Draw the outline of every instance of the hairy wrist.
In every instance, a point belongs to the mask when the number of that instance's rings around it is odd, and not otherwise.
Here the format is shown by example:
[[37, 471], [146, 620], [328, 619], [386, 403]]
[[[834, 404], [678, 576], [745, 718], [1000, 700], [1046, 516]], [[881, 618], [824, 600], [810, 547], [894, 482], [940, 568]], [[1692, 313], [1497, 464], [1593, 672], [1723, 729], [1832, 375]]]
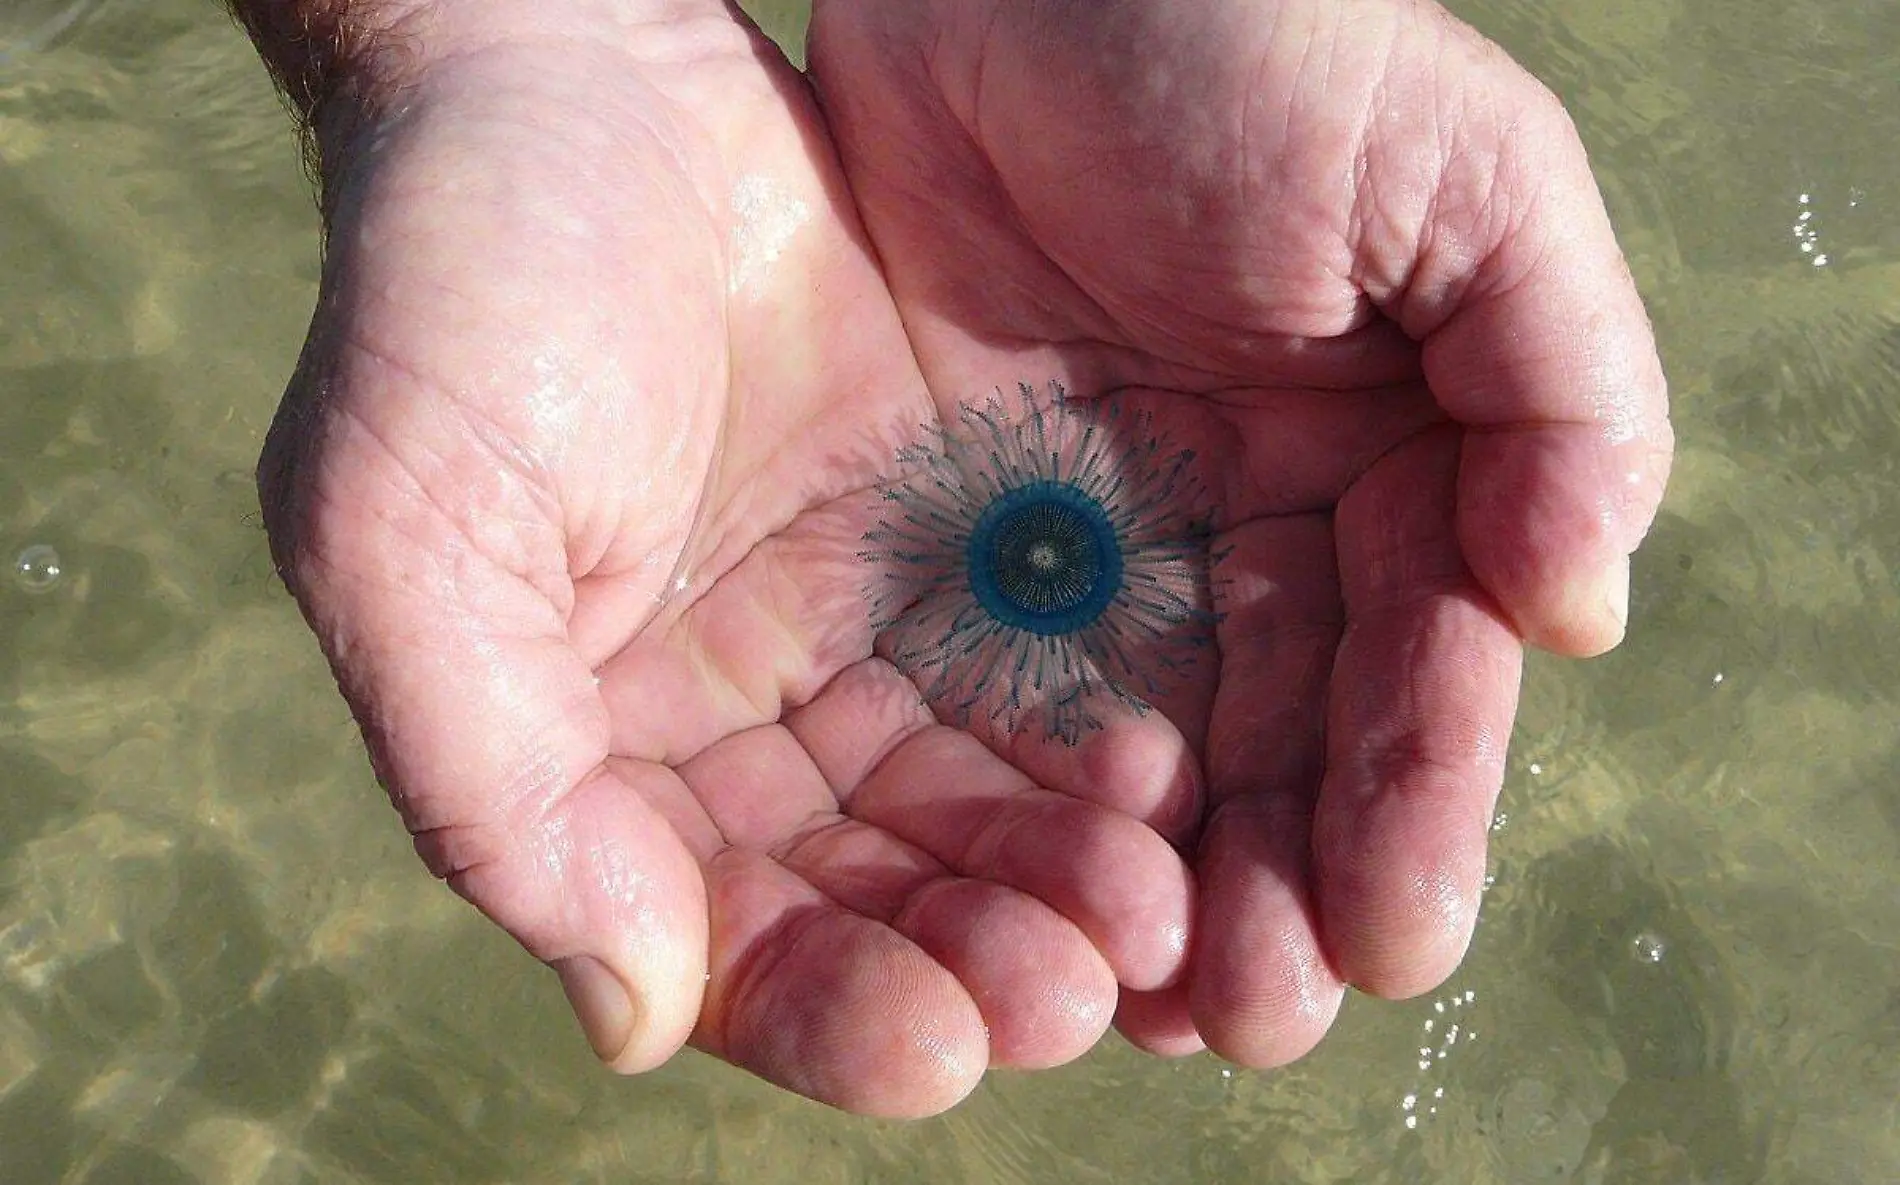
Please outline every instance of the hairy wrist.
[[496, 47], [571, 43], [610, 47], [633, 61], [692, 55], [704, 46], [704, 28], [735, 29], [726, 0], [564, 0], [557, 6], [537, 0], [223, 0], [234, 18], [248, 32], [278, 87], [305, 129], [308, 162], [321, 178], [342, 143], [398, 106], [419, 86], [432, 63]]
[[325, 170], [326, 144], [335, 144], [364, 122], [404, 86], [403, 27], [431, 6], [428, 0], [224, 0], [233, 18], [244, 28], [304, 132], [307, 163], [320, 179]]
[[301, 117], [311, 119], [319, 108], [339, 94], [359, 94], [369, 88], [380, 67], [388, 66], [388, 47], [395, 30], [424, 6], [423, 0], [224, 0], [233, 17], [246, 29], [277, 84]]

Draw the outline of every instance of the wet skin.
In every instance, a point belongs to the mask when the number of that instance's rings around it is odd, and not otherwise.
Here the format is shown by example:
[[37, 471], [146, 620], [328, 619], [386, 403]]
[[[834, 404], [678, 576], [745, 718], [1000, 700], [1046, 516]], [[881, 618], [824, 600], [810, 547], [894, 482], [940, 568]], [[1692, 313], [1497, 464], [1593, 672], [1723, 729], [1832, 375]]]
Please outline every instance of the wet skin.
[[[1162, 6], [989, 0], [823, 1], [814, 11], [810, 83], [720, 4], [468, 2], [387, 12], [398, 34], [320, 122], [330, 247], [319, 308], [259, 473], [279, 565], [329, 656], [385, 783], [428, 866], [557, 971], [596, 1050], [622, 1071], [658, 1066], [688, 1041], [787, 1087], [854, 1111], [915, 1116], [952, 1105], [993, 1065], [1046, 1066], [1078, 1056], [1113, 1022], [1138, 1046], [1272, 1065], [1304, 1054], [1329, 1027], [1348, 983], [1388, 997], [1426, 991], [1454, 968], [1470, 936], [1524, 643], [1589, 655], [1622, 636], [1629, 556], [1649, 526], [1670, 463], [1664, 385], [1649, 331], [1571, 126], [1553, 100], [1499, 52], [1433, 6], [1399, 0]], [[902, 435], [975, 393], [1025, 377], [1140, 400], [1171, 439], [1206, 452], [1227, 581], [1216, 664], [1156, 714], [1124, 719], [1076, 748], [937, 725], [874, 644], [850, 566], [876, 479]]]

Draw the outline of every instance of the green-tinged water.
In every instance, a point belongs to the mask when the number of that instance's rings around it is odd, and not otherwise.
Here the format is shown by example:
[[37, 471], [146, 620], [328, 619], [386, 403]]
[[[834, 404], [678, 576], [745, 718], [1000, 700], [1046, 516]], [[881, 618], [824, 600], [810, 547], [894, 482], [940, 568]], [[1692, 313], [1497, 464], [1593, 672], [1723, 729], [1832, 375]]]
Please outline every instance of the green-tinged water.
[[377, 788], [311, 639], [271, 575], [249, 480], [254, 454], [298, 347], [315, 287], [317, 231], [291, 137], [250, 51], [209, 0], [7, 0], [0, 7], [0, 780], [0, 1185], [582, 1182], [1063, 1182], [1850, 1183], [1900, 1181], [1900, 151], [1900, 8], [1881, 0], [1592, 0], [1459, 6], [1570, 101], [1654, 316], [1675, 391], [1681, 452], [1666, 508], [1635, 569], [1634, 628], [1624, 649], [1587, 665], [1533, 658], [1493, 847], [1494, 881], [1470, 958], [1441, 991], [1406, 1004], [1355, 1000], [1316, 1055], [1273, 1074], [1149, 1060], [1112, 1041], [1076, 1066], [1034, 1076], [998, 1074], [950, 1116], [905, 1127], [854, 1119], [777, 1092], [695, 1053], [639, 1080], [599, 1070], [571, 1022], [556, 981], [426, 875]]

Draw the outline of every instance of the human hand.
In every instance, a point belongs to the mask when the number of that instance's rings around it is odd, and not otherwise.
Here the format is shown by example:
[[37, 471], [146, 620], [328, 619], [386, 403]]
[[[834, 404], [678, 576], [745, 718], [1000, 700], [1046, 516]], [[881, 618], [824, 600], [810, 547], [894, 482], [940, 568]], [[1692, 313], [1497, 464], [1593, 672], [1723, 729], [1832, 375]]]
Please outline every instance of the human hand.
[[[1123, 1029], [1151, 1048], [1185, 1048], [1199, 1031], [1242, 1061], [1277, 1061], [1318, 1036], [1354, 963], [1432, 932], [1441, 975], [1469, 918], [1413, 917], [1338, 947], [1326, 910], [1383, 909], [1376, 885], [1328, 880], [1324, 820], [1315, 880], [1301, 850], [1323, 761], [1328, 804], [1357, 788], [1382, 831], [1331, 853], [1403, 851], [1457, 891], [1473, 864], [1511, 710], [1516, 642], [1443, 539], [1451, 497], [1416, 497], [1421, 473], [1448, 483], [1450, 429], [1416, 380], [1413, 349], [1356, 302], [1329, 345], [1326, 319], [1213, 332], [1199, 345], [1144, 323], [1150, 341], [1071, 332], [1077, 303], [1026, 250], [999, 252], [979, 274], [893, 212], [895, 150], [957, 149], [955, 121], [913, 126], [931, 137], [879, 147], [866, 104], [930, 102], [927, 83], [850, 55], [969, 10], [820, 8], [814, 60], [886, 270], [873, 263], [822, 123], [795, 76], [715, 7], [626, 27], [620, 5], [571, 5], [557, 18], [498, 1], [391, 17], [406, 55], [366, 72], [357, 102], [332, 106], [323, 139], [330, 246], [319, 313], [259, 473], [276, 557], [331, 658], [385, 782], [431, 868], [558, 970], [597, 1051], [622, 1070], [657, 1065], [686, 1039], [794, 1089], [855, 1110], [915, 1114], [949, 1105], [991, 1064], [1047, 1065], [1076, 1055], [1098, 1036], [1118, 995], [1177, 984], [1192, 905], [1189, 876], [1163, 837], [1187, 844], [1200, 828], [1199, 740], [1205, 730], [1215, 814], [1200, 844], [1201, 924], [1188, 985], [1123, 1006]], [[1181, 401], [1170, 432], [1232, 439], [1221, 507], [1235, 545], [1218, 696], [1186, 688], [1176, 718], [1119, 721], [1075, 750], [1023, 741], [987, 747], [922, 719], [871, 646], [852, 562], [866, 491], [898, 431], [940, 415], [922, 379], [948, 403], [991, 376], [1050, 373], [1077, 386], [1225, 391], [1238, 399]], [[1561, 546], [1522, 547], [1592, 487], [1552, 491], [1545, 457], [1489, 528], [1517, 530], [1516, 586], [1464, 553], [1519, 629], [1570, 650], [1613, 640], [1565, 599], [1602, 556], [1634, 545], [1645, 506]], [[1606, 386], [1605, 362], [1654, 363], [1602, 232], [1551, 276], [1601, 286], [1544, 303], [1623, 318], [1556, 361], [1507, 355], [1464, 386], [1503, 374], [1541, 400]], [[1334, 708], [1412, 732], [1408, 757], [1439, 762], [1450, 852], [1391, 791], [1418, 778], [1371, 729], [1334, 727], [1324, 755], [1312, 731], [1330, 684], [1366, 697]], [[985, 249], [1016, 246], [996, 205], [961, 207], [951, 191], [925, 206]], [[1456, 720], [1392, 712], [1391, 698], [1448, 686], [1448, 666], [1480, 684]], [[1384, 636], [1432, 647], [1395, 689], [1367, 679]], [[1404, 544], [1360, 550], [1361, 569], [1402, 562], [1355, 595], [1350, 516]], [[1659, 415], [1660, 380], [1641, 372], [1629, 406]], [[1446, 311], [1436, 341], [1498, 335]], [[1432, 618], [1401, 594], [1422, 566]], [[1595, 210], [1586, 174], [1555, 191]], [[1579, 455], [1614, 462], [1583, 421]], [[1248, 475], [1279, 460], [1296, 474], [1270, 485]], [[1276, 423], [1308, 443], [1275, 456]], [[1528, 316], [1514, 288], [1491, 316]], [[1261, 812], [1287, 818], [1282, 830], [1243, 825]], [[1263, 982], [1300, 989], [1252, 1004]], [[947, 51], [1009, 51], [945, 37]], [[1339, 617], [1354, 624], [1331, 662]]]
[[1156, 988], [1179, 976], [1190, 909], [1190, 874], [1166, 841], [1129, 815], [1040, 787], [966, 733], [934, 725], [911, 687], [873, 652], [856, 553], [895, 445], [935, 414], [802, 78], [716, 4], [678, 5], [646, 25], [620, 25], [627, 4], [470, 3], [385, 10], [384, 46], [318, 111], [329, 253], [311, 335], [259, 466], [263, 505], [277, 563], [324, 646], [385, 784], [429, 867], [558, 971], [597, 1052], [623, 1071], [656, 1066], [687, 1041], [803, 1093], [853, 1110], [910, 1115], [944, 1108], [971, 1089], [987, 1065], [1045, 1066], [1079, 1055], [1108, 1027], [1119, 982]]
[[944, 393], [969, 374], [1060, 374], [1082, 391], [1120, 391], [1149, 407], [1161, 434], [1200, 443], [1223, 532], [1218, 684], [1168, 706], [1179, 731], [1145, 727], [1091, 768], [1097, 783], [1043, 779], [1079, 795], [1164, 765], [1170, 745], [1205, 759], [1205, 803], [1186, 813], [1124, 792], [1114, 802], [1192, 849], [1200, 887], [1188, 974], [1164, 993], [1126, 993], [1117, 1024], [1134, 1042], [1163, 1053], [1210, 1046], [1242, 1064], [1273, 1065], [1305, 1053], [1329, 1027], [1347, 985], [1399, 997], [1435, 987], [1461, 959], [1476, 916], [1488, 828], [1515, 711], [1521, 639], [1569, 655], [1602, 652], [1622, 637], [1629, 559], [1659, 504], [1672, 451], [1664, 382], [1648, 326], [1571, 125], [1552, 96], [1499, 51], [1430, 3], [1309, 0], [1166, 7], [1134, 0], [1082, 5], [1026, 0], [831, 3], [816, 8], [810, 64], [856, 195], [930, 387]]

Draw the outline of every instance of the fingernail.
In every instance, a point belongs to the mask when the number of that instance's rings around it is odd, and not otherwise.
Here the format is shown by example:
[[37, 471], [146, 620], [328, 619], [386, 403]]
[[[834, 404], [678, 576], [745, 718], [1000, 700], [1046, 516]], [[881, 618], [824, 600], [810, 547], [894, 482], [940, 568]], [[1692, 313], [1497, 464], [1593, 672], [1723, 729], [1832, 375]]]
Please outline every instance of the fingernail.
[[583, 955], [568, 958], [553, 964], [571, 1006], [593, 1050], [602, 1061], [612, 1064], [627, 1047], [635, 1018], [632, 1000], [618, 977], [596, 958]]
[[1630, 561], [1628, 556], [1623, 556], [1610, 567], [1602, 578], [1607, 608], [1621, 630], [1626, 629], [1628, 623], [1630, 588]]

